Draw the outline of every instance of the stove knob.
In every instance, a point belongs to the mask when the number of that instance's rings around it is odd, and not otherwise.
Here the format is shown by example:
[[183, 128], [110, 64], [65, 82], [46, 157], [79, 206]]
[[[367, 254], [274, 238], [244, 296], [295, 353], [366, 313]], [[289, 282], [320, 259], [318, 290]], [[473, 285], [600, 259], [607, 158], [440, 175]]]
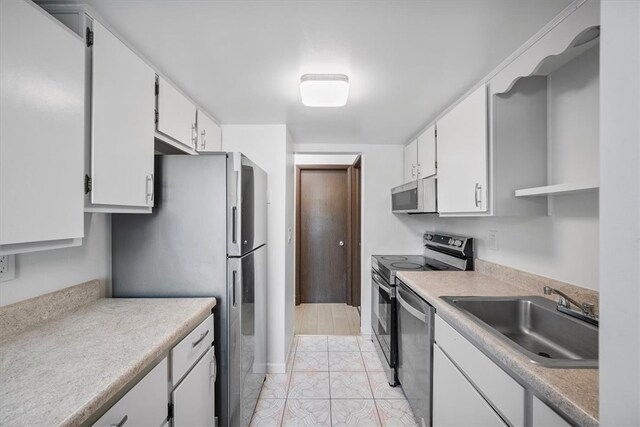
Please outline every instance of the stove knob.
[[426, 240], [432, 240], [433, 236], [428, 234], [428, 235], [425, 236]]
[[449, 245], [452, 245], [454, 241], [453, 239], [449, 239], [448, 242]]
[[459, 246], [458, 247], [462, 245], [462, 241], [460, 240], [456, 240], [455, 242], [455, 246]]

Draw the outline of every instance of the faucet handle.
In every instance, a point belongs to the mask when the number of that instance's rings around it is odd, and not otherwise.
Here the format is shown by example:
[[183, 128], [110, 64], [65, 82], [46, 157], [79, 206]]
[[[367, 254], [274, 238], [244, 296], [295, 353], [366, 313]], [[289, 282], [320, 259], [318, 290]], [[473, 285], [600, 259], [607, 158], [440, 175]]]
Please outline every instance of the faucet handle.
[[570, 307], [569, 303], [565, 297], [563, 296], [559, 296], [558, 301], [558, 305], [563, 307], [568, 308]]
[[583, 303], [582, 306], [583, 313], [590, 316], [594, 316], [595, 314], [595, 308], [594, 304], [587, 303]]

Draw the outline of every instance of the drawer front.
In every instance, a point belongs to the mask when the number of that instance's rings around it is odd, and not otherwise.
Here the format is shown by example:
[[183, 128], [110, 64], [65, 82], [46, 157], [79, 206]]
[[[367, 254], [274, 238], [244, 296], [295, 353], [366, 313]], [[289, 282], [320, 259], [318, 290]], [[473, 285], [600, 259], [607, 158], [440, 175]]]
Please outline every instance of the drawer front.
[[438, 316], [435, 318], [435, 341], [443, 350], [458, 366], [475, 385], [490, 401], [499, 412], [515, 427], [524, 426], [525, 420], [525, 389], [458, 332]]
[[167, 381], [168, 377], [168, 365], [166, 357], [151, 371], [144, 377], [126, 394], [107, 411], [94, 425], [99, 427], [118, 426], [160, 426], [167, 419], [168, 397]]
[[213, 315], [211, 315], [199, 325], [171, 350], [172, 376], [173, 385], [175, 385], [181, 380], [191, 367], [195, 364], [202, 354], [209, 350], [214, 339], [214, 324]]

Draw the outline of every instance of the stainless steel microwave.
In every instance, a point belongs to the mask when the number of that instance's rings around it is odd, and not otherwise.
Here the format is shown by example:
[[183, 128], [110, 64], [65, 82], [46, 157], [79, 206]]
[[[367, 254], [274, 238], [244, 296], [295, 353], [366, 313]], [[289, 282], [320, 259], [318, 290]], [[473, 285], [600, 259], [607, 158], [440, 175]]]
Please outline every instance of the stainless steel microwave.
[[418, 180], [396, 187], [391, 190], [392, 208], [392, 213], [407, 213], [411, 214], [424, 213], [437, 213], [437, 189], [436, 185], [437, 181], [435, 176]]

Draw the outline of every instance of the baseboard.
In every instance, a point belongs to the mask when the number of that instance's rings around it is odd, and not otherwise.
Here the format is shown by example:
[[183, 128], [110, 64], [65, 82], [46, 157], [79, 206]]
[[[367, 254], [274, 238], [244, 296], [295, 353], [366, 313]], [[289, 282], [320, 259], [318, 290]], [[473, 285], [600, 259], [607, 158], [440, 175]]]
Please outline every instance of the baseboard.
[[267, 363], [266, 366], [266, 372], [269, 373], [286, 373], [286, 363]]

